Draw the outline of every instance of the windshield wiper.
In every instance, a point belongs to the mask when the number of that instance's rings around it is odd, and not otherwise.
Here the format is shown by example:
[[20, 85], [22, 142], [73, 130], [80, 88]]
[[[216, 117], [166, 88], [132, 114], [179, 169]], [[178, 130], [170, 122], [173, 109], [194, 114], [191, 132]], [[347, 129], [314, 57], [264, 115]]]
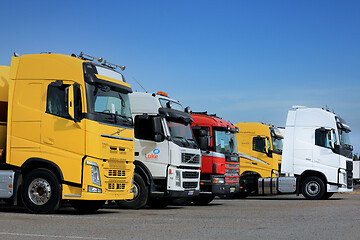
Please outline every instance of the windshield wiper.
[[189, 147], [190, 146], [192, 145], [190, 143], [186, 138], [177, 136], [173, 136], [173, 138], [182, 139], [180, 140], [185, 140], [185, 141]]
[[116, 115], [114, 113], [108, 112], [95, 112], [93, 113], [97, 113], [109, 116], [112, 118], [110, 119], [106, 119], [108, 120], [112, 120], [115, 124], [116, 122]]

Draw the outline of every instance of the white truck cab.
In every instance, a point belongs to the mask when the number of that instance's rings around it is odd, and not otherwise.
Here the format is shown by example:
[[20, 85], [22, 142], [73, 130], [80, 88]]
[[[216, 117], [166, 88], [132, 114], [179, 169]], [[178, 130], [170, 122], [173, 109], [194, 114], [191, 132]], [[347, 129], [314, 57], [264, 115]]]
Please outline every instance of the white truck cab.
[[352, 149], [349, 139], [350, 128], [343, 119], [335, 114], [320, 108], [309, 108], [301, 106], [295, 106], [288, 113], [285, 131], [283, 151], [282, 156], [281, 173], [282, 177], [276, 179], [259, 179], [258, 192], [275, 192], [263, 190], [269, 187], [275, 189], [281, 193], [302, 193], [308, 199], [326, 199], [338, 192], [349, 192], [353, 190], [352, 170], [353, 170]]
[[133, 200], [123, 201], [119, 202], [120, 206], [130, 208], [138, 208], [147, 204], [154, 207], [163, 207], [167, 205], [172, 198], [195, 196], [199, 194], [199, 188], [201, 160], [201, 152], [193, 136], [191, 128], [192, 119], [179, 102], [168, 97], [166, 93], [158, 92], [157, 94], [138, 92], [130, 94], [130, 101], [135, 128], [135, 166], [134, 189], [135, 196]]

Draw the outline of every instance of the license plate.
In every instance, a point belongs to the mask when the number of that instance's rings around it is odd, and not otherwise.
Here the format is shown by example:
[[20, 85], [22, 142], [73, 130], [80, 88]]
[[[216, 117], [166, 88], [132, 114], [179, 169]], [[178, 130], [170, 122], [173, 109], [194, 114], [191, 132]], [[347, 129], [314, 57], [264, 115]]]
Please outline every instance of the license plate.
[[192, 190], [188, 192], [188, 195], [193, 195], [194, 194], [194, 190], [193, 192]]
[[230, 187], [230, 191], [231, 193], [235, 192], [235, 187]]

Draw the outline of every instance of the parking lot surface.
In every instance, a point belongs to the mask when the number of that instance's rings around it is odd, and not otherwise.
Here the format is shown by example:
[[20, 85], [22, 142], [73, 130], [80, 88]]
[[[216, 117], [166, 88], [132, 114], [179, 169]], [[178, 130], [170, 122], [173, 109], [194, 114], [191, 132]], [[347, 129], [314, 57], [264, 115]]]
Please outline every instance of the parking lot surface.
[[305, 200], [302, 196], [286, 195], [278, 196], [250, 197], [246, 199], [227, 200], [223, 199], [216, 199], [207, 206], [170, 206], [164, 209], [148, 209], [132, 210], [120, 209], [113, 205], [108, 205], [94, 214], [80, 215], [73, 209], [69, 207], [63, 207], [56, 214], [48, 215], [29, 214], [23, 207], [9, 207], [4, 204], [0, 205], [0, 239], [97, 239], [101, 240], [110, 239], [359, 239], [360, 233], [360, 196], [359, 192], [351, 194], [336, 194], [328, 200], [315, 201]]

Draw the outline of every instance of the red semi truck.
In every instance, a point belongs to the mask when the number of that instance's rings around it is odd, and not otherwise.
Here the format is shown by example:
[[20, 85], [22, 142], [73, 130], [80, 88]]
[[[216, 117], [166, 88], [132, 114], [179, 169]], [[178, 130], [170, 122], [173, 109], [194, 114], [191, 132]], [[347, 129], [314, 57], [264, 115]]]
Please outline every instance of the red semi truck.
[[237, 147], [236, 132], [238, 132], [238, 128], [228, 121], [222, 119], [214, 114], [207, 114], [207, 112], [192, 112], [190, 114], [194, 121], [191, 126], [195, 137], [200, 143], [200, 138], [206, 136], [208, 137], [208, 144], [206, 144], [206, 149], [202, 149], [202, 163], [200, 181], [200, 195], [193, 198], [194, 204], [203, 205], [207, 204], [213, 200], [215, 196], [227, 196], [235, 194], [239, 191], [239, 167], [240, 167]]

